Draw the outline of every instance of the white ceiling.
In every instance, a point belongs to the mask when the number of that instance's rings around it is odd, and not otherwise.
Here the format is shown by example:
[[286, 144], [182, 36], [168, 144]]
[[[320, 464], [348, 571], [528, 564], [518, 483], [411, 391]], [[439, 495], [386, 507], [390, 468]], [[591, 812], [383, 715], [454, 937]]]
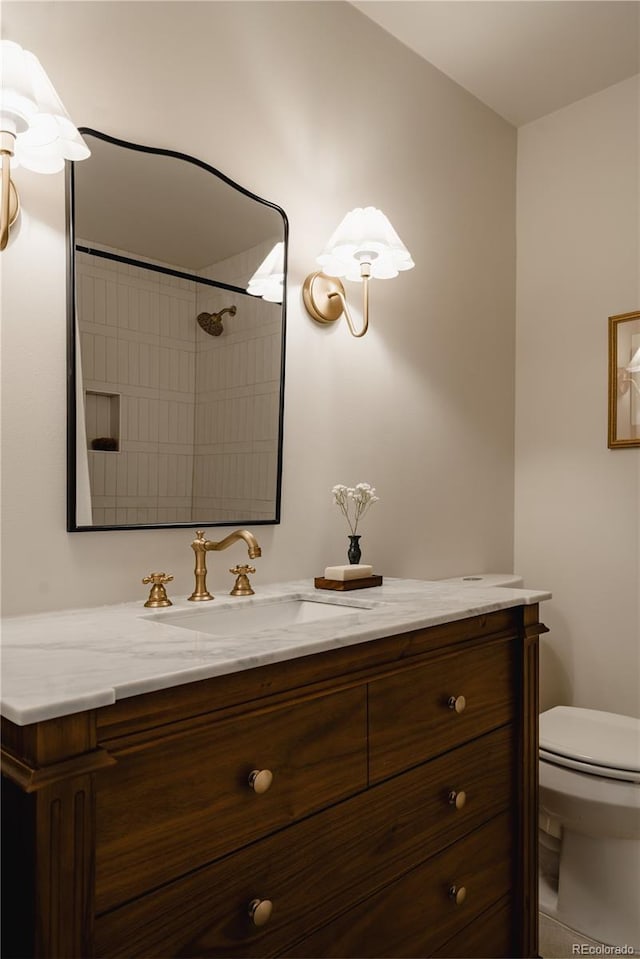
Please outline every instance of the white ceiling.
[[635, 0], [351, 0], [356, 8], [513, 124], [519, 126], [563, 107], [640, 72], [640, 3]]

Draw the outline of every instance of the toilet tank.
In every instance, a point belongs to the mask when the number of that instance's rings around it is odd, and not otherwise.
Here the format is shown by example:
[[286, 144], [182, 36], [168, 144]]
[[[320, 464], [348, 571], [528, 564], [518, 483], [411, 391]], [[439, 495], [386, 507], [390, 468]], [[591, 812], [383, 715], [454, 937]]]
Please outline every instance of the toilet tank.
[[463, 586], [523, 588], [523, 578], [514, 574], [498, 573], [477, 573], [440, 580], [438, 582], [454, 584]]

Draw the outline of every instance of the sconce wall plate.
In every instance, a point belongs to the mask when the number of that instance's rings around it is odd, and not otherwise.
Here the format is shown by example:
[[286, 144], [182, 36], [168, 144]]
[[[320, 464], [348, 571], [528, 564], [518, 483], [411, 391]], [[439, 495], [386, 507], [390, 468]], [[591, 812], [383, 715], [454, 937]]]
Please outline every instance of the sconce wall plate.
[[338, 278], [327, 276], [320, 270], [307, 276], [303, 285], [303, 300], [307, 311], [313, 319], [320, 323], [329, 324], [339, 319], [343, 312], [343, 308], [341, 299], [345, 294], [344, 286]]

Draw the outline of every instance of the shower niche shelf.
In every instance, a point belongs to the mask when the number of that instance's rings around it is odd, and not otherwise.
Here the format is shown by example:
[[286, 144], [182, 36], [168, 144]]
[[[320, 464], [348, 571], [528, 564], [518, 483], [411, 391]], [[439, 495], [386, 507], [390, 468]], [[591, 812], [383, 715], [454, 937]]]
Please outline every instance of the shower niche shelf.
[[120, 394], [86, 389], [85, 394], [85, 412], [87, 447], [90, 452], [120, 452]]

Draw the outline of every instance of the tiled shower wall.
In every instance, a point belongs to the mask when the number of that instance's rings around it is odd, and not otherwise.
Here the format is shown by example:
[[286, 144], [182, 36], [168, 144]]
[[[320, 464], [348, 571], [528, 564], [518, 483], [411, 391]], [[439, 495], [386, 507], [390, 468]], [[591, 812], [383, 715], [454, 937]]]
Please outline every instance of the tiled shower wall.
[[194, 282], [78, 252], [76, 259], [82, 359], [85, 392], [98, 394], [96, 403], [86, 396], [87, 440], [104, 435], [105, 421], [93, 421], [92, 410], [106, 405], [104, 394], [111, 399], [111, 421], [116, 420], [118, 451], [88, 451], [94, 525], [190, 522], [192, 513], [196, 299]]
[[[88, 450], [94, 525], [227, 521], [273, 519], [276, 487], [281, 349], [281, 307], [247, 295], [233, 293], [93, 255], [77, 253], [76, 266], [88, 445], [93, 438], [115, 435], [118, 451]], [[203, 270], [201, 275], [244, 287], [253, 270], [271, 248], [274, 241]], [[217, 338], [204, 333], [195, 321], [199, 312], [216, 312], [235, 303], [237, 315], [223, 317], [224, 333]]]
[[[194, 493], [193, 497], [194, 515], [220, 522], [273, 520], [276, 491], [281, 363], [281, 305], [267, 302], [259, 298], [205, 286], [197, 286], [197, 312], [217, 312], [232, 305], [236, 306], [236, 316], [223, 316], [224, 333], [217, 337], [207, 334], [198, 326], [196, 334], [196, 383]], [[202, 276], [245, 288], [251, 275], [281, 237], [275, 237], [260, 245], [201, 271]]]

